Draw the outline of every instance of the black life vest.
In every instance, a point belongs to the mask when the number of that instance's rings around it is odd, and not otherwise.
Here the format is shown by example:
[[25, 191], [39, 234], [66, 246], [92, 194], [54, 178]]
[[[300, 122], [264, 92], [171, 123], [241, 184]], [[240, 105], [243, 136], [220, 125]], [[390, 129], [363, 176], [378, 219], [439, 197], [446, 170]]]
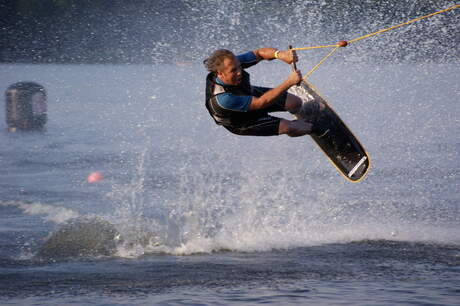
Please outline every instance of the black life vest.
[[230, 93], [239, 96], [254, 96], [250, 82], [250, 74], [243, 70], [243, 75], [241, 83], [238, 86], [222, 85], [215, 82], [216, 77], [214, 73], [209, 73], [206, 80], [206, 106], [212, 118], [215, 120], [216, 124], [232, 127], [244, 126], [246, 122], [249, 122], [260, 115], [260, 111], [253, 111], [243, 112], [226, 109], [220, 106], [217, 101], [217, 95], [225, 93]]

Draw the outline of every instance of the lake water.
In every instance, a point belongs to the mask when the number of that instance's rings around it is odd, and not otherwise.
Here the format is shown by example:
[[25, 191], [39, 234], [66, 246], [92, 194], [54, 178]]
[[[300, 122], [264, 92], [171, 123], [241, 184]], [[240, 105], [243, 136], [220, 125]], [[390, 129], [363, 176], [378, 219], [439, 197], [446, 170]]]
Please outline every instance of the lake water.
[[[460, 70], [458, 64], [359, 64], [332, 62], [322, 66], [310, 79], [330, 102], [366, 148], [371, 157], [371, 170], [364, 181], [355, 185], [342, 178], [309, 137], [244, 137], [233, 135], [213, 123], [204, 106], [204, 69], [199, 65], [33, 65], [1, 64], [0, 85], [3, 92], [13, 83], [22, 80], [36, 81], [46, 88], [48, 96], [48, 131], [41, 133], [7, 133], [4, 107], [0, 108], [0, 299], [2, 305], [46, 304], [137, 305], [246, 305], [250, 304], [375, 305], [413, 304], [422, 305], [458, 305], [460, 296], [460, 119]], [[287, 65], [271, 61], [249, 69], [254, 84], [268, 87], [278, 84], [290, 73]], [[91, 172], [101, 172], [104, 178], [95, 184], [86, 181]], [[303, 61], [298, 65], [306, 72], [309, 62]]]

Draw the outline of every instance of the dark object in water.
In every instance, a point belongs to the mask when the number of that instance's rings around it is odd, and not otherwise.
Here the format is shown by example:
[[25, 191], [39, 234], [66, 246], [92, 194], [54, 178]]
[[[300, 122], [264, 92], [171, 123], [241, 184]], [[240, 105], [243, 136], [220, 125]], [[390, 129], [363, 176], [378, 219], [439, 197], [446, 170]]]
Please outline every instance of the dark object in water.
[[46, 92], [43, 86], [33, 82], [18, 82], [9, 86], [6, 91], [6, 119], [8, 127], [8, 131], [15, 132], [18, 130], [27, 131], [44, 131], [47, 120], [47, 115]]
[[37, 257], [57, 259], [102, 256], [110, 256], [116, 253], [118, 243], [121, 243], [120, 234], [112, 224], [99, 218], [78, 218], [70, 221], [63, 225], [48, 237], [46, 241], [37, 254]]

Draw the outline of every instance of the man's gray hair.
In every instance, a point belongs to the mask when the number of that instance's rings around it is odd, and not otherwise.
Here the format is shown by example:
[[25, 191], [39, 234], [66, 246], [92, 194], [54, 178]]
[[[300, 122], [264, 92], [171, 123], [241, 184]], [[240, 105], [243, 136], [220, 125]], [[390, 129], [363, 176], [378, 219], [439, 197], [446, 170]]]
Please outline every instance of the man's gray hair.
[[230, 51], [226, 49], [220, 49], [215, 51], [205, 60], [203, 62], [206, 68], [209, 72], [213, 72], [215, 73], [222, 68], [223, 62], [225, 58], [232, 58], [236, 56]]

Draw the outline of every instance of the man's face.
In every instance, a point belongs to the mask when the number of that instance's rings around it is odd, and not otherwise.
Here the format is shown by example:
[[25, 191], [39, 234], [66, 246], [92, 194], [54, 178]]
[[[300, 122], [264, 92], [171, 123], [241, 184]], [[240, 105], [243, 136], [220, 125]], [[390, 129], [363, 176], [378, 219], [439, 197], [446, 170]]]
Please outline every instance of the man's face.
[[237, 85], [241, 82], [242, 78], [242, 71], [240, 63], [237, 58], [234, 56], [230, 58], [224, 58], [222, 67], [218, 72], [217, 70], [217, 75], [225, 84], [232, 85]]

